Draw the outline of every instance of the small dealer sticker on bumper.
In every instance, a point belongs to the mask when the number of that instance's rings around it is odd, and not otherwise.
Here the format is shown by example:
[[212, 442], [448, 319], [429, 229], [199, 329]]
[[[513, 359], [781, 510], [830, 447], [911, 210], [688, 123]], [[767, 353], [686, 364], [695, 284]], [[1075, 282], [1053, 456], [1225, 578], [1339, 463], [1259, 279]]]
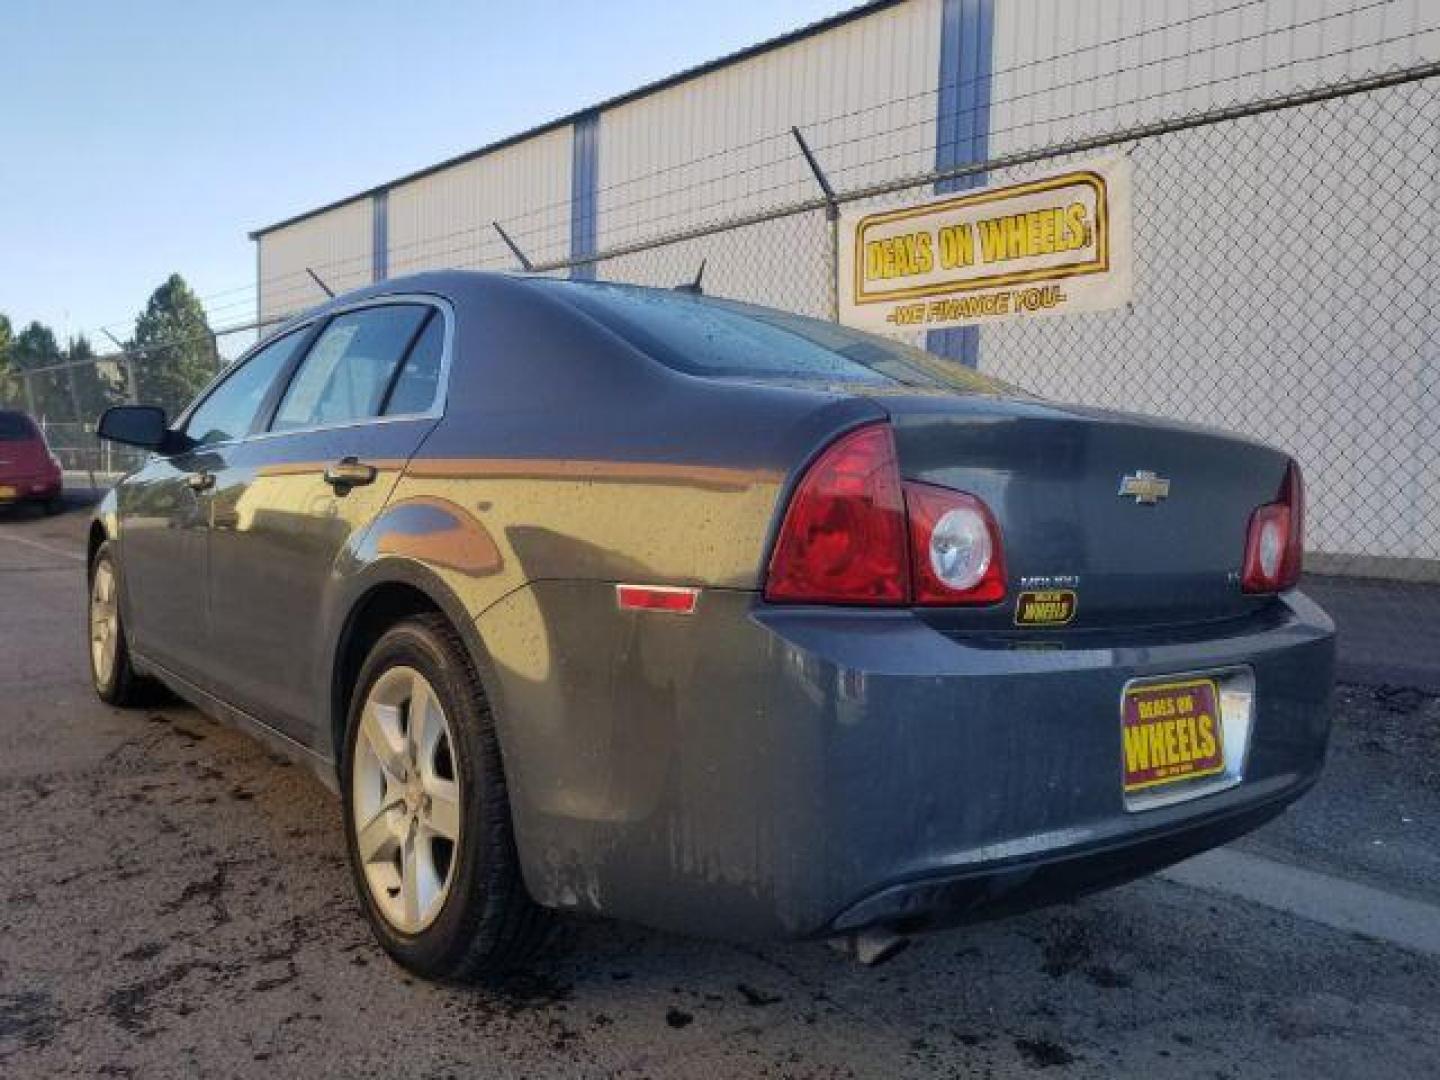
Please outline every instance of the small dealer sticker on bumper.
[[1124, 790], [1128, 793], [1172, 783], [1209, 776], [1222, 772], [1225, 766], [1217, 684], [1213, 679], [1199, 678], [1134, 686], [1125, 691], [1122, 714]]
[[1017, 598], [1015, 612], [1015, 624], [1019, 626], [1054, 626], [1065, 625], [1073, 620], [1077, 607], [1077, 595], [1073, 590], [1058, 589], [1054, 590], [1034, 590], [1021, 592]]

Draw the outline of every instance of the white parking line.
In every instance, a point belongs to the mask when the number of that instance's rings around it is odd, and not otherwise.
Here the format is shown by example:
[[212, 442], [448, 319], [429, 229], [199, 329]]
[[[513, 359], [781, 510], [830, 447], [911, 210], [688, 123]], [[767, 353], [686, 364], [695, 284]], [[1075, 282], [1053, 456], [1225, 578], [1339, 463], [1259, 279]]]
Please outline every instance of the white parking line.
[[1200, 855], [1161, 872], [1160, 877], [1194, 888], [1228, 894], [1340, 930], [1354, 932], [1417, 952], [1440, 956], [1440, 906], [1395, 895], [1376, 888], [1231, 849], [1221, 848]]
[[63, 549], [23, 537], [0, 531], [0, 539], [8, 540], [26, 546], [76, 561], [84, 561], [85, 557], [83, 554]]

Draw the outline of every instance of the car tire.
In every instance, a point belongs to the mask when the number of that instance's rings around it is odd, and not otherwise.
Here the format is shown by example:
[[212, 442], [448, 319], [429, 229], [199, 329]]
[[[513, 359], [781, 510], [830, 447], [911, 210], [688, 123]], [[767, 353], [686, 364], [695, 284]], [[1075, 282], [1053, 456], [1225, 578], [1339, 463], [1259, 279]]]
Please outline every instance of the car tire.
[[110, 541], [101, 543], [92, 560], [88, 577], [87, 629], [88, 653], [93, 686], [100, 699], [111, 706], [128, 707], [150, 704], [153, 685], [135, 672], [131, 660], [119, 605], [119, 579]]
[[46, 500], [43, 505], [44, 512], [46, 516], [55, 516], [61, 513], [65, 508], [64, 498], [58, 495], [54, 497]]
[[544, 941], [550, 916], [531, 899], [522, 880], [501, 756], [491, 707], [459, 637], [443, 616], [427, 615], [401, 621], [380, 637], [362, 666], [349, 710], [342, 758], [341, 781], [347, 851], [359, 902], [380, 944], [402, 966], [427, 979], [458, 982], [492, 979], [519, 968]]

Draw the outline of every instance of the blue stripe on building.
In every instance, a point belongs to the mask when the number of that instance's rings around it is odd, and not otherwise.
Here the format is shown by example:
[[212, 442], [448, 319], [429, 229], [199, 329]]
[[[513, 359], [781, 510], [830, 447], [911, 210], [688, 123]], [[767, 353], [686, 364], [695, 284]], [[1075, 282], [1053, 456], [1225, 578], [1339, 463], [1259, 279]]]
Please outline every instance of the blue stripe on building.
[[[571, 259], [595, 254], [597, 247], [599, 113], [592, 112], [576, 120], [573, 126], [570, 243]], [[570, 273], [571, 278], [593, 280], [596, 275], [596, 266], [592, 263], [573, 267]]]
[[388, 191], [379, 191], [372, 196], [372, 281], [377, 282], [386, 280], [388, 273]]
[[[987, 159], [993, 44], [993, 0], [943, 0], [935, 167], [941, 170]], [[927, 337], [927, 349], [958, 360], [974, 368], [979, 362], [980, 328], [971, 326], [930, 332]], [[937, 194], [984, 185], [985, 174], [974, 174], [937, 183]]]

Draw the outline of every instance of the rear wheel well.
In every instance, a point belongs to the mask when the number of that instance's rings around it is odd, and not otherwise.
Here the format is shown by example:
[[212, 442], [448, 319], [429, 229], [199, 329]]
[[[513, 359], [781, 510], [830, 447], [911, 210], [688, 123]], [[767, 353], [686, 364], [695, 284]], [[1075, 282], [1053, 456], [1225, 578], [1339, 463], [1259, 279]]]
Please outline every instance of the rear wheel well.
[[332, 743], [337, 769], [342, 758], [347, 720], [356, 681], [366, 658], [377, 641], [388, 629], [404, 619], [424, 614], [445, 615], [440, 606], [423, 591], [411, 585], [396, 582], [377, 586], [364, 596], [350, 615], [337, 654], [332, 687]]

